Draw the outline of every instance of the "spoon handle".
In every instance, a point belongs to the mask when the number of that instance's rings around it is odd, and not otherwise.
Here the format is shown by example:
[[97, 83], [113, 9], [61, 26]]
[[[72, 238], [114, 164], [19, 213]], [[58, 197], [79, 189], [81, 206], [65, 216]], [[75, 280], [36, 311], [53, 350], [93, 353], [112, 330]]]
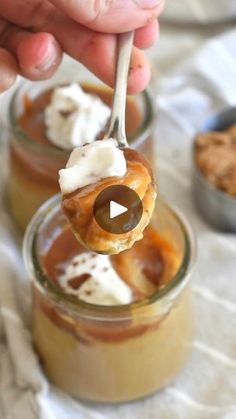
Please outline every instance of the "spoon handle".
[[118, 35], [118, 55], [116, 73], [116, 78], [113, 98], [113, 102], [110, 121], [106, 136], [106, 138], [113, 138], [117, 140], [119, 147], [126, 147], [128, 146], [125, 129], [125, 113], [126, 103], [127, 81], [132, 49], [133, 44], [134, 32], [132, 31]]

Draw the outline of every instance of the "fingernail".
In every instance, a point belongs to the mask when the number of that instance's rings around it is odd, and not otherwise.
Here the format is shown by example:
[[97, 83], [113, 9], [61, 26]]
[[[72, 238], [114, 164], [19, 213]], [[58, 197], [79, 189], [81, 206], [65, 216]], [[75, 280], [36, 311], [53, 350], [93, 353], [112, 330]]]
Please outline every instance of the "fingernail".
[[162, 0], [134, 0], [135, 3], [142, 8], [147, 9], [151, 9], [157, 6], [164, 1]]
[[39, 65], [35, 67], [36, 70], [42, 72], [46, 72], [56, 64], [58, 56], [58, 51], [55, 45], [52, 43], [45, 58], [44, 59]]

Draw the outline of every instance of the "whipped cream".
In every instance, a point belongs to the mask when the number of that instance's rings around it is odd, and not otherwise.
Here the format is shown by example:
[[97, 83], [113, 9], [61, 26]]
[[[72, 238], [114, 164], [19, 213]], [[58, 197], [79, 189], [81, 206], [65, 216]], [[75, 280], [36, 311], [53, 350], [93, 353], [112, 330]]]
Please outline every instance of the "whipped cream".
[[[97, 254], [92, 252], [84, 252], [74, 257], [69, 264], [59, 267], [64, 269], [64, 273], [60, 275], [58, 279], [60, 285], [66, 293], [76, 296], [81, 300], [85, 301], [92, 304], [105, 305], [118, 305], [131, 303], [133, 299], [132, 291], [129, 287], [118, 275], [111, 263], [109, 256]], [[77, 277], [77, 278], [85, 274], [91, 275], [76, 289], [70, 285], [70, 280]]]
[[45, 122], [47, 130], [47, 135], [50, 141], [55, 145], [64, 149], [71, 149], [77, 146], [81, 146], [87, 143], [93, 142], [104, 128], [110, 115], [110, 108], [102, 102], [100, 98], [91, 94], [85, 93], [79, 85], [75, 83], [68, 86], [55, 88], [52, 94], [51, 101], [45, 110]]
[[104, 178], [113, 176], [118, 177], [123, 177], [125, 174], [127, 169], [125, 157], [123, 151], [118, 148], [117, 143], [114, 139], [107, 139], [109, 140], [96, 141], [82, 147], [75, 148], [72, 152], [66, 166], [66, 168], [59, 171], [59, 182], [62, 194], [70, 193], [78, 189], [87, 185], [93, 184]]

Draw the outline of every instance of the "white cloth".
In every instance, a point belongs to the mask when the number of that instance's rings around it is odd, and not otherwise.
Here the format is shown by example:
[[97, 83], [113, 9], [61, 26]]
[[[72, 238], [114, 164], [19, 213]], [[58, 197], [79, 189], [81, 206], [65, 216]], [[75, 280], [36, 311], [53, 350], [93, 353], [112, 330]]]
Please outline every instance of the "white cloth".
[[[16, 236], [6, 208], [4, 190], [5, 178], [0, 176], [0, 225], [0, 399], [0, 419], [119, 419], [230, 419], [236, 419], [236, 325], [235, 321], [236, 305], [236, 237], [219, 233], [211, 229], [196, 213], [191, 196], [191, 185], [190, 174], [191, 170], [190, 151], [193, 134], [207, 116], [228, 103], [232, 104], [236, 102], [236, 69], [235, 65], [236, 49], [236, 33], [232, 32], [224, 37], [211, 41], [200, 52], [179, 68], [174, 70], [161, 84], [158, 99], [158, 122], [156, 131], [160, 189], [167, 199], [179, 206], [191, 221], [197, 233], [199, 250], [195, 275], [193, 279], [193, 299], [195, 326], [195, 335], [192, 354], [186, 366], [173, 383], [161, 392], [142, 401], [116, 406], [99, 406], [76, 402], [49, 384], [42, 373], [33, 349], [29, 331], [30, 319], [30, 293], [19, 250], [19, 240]], [[0, 163], [2, 175], [6, 173], [5, 147], [3, 143], [0, 150]]]
[[230, 20], [235, 19], [236, 15], [236, 4], [235, 0], [180, 0], [182, 1], [174, 0], [167, 0], [165, 8], [163, 18], [176, 22], [191, 22], [205, 24], [211, 22], [226, 20]]

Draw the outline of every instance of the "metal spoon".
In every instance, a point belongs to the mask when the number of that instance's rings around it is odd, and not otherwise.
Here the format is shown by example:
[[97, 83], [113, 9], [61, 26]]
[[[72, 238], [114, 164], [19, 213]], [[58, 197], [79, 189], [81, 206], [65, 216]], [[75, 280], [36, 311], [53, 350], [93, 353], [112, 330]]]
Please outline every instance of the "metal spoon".
[[117, 140], [119, 148], [128, 147], [125, 129], [125, 113], [126, 103], [127, 81], [132, 49], [133, 44], [134, 32], [132, 31], [118, 35], [118, 56], [116, 74], [116, 78], [110, 119], [108, 129], [103, 139], [113, 138]]

